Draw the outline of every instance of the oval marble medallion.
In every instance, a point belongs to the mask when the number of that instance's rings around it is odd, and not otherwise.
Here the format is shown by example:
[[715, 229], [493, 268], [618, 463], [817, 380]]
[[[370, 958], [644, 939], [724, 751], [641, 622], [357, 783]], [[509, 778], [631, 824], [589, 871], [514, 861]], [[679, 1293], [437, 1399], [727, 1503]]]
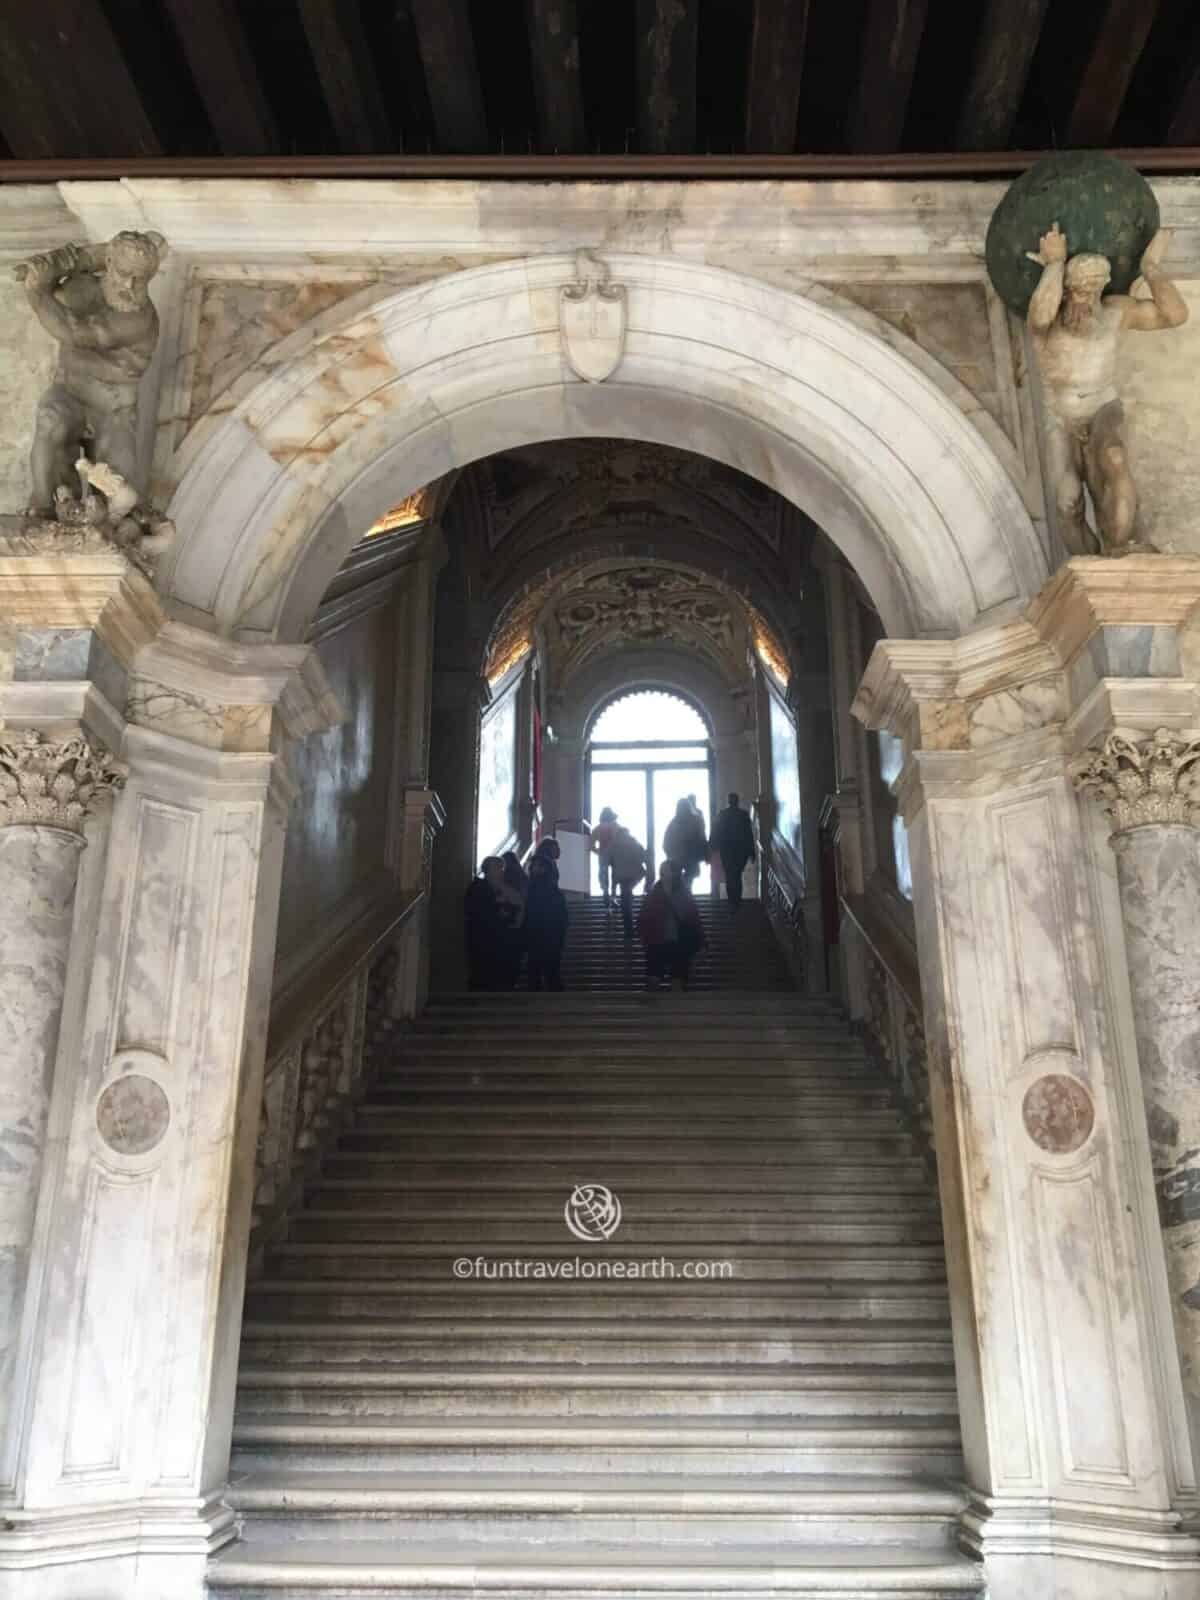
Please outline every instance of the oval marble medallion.
[[1087, 1141], [1094, 1127], [1094, 1105], [1088, 1091], [1078, 1080], [1063, 1074], [1047, 1074], [1035, 1081], [1026, 1092], [1022, 1105], [1023, 1122], [1030, 1138], [1042, 1150], [1055, 1154], [1069, 1154], [1079, 1149]]
[[117, 1154], [128, 1156], [144, 1155], [155, 1148], [165, 1136], [170, 1120], [170, 1104], [162, 1088], [152, 1078], [131, 1072], [111, 1082], [103, 1091], [97, 1104], [96, 1119], [100, 1134], [107, 1146]]

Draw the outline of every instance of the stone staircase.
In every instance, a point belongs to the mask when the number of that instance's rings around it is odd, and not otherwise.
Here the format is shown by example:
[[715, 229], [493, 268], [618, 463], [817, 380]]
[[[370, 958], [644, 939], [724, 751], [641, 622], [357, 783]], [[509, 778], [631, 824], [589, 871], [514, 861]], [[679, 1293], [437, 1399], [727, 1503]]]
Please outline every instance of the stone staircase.
[[[784, 991], [793, 983], [760, 900], [745, 900], [735, 914], [727, 904], [702, 895], [697, 901], [708, 944], [694, 962], [690, 984], [692, 990]], [[624, 992], [643, 985], [645, 976], [644, 949], [638, 940], [625, 941], [619, 908], [606, 912], [599, 897], [570, 903], [568, 936], [563, 965], [564, 984], [570, 989]], [[635, 899], [635, 916], [641, 901]]]
[[[718, 1596], [932, 1600], [981, 1594], [981, 1570], [954, 1549], [961, 1465], [942, 1244], [931, 1181], [859, 1047], [830, 1006], [766, 988], [757, 992], [444, 996], [396, 1042], [370, 1093], [248, 1297], [230, 1490], [245, 1536], [211, 1563], [210, 1588], [240, 1600], [491, 1595], [503, 1600], [700, 1600]], [[455, 1278], [456, 1257], [574, 1262], [729, 1261], [732, 1278], [482, 1281]], [[579, 1182], [608, 1184], [624, 1206], [620, 1228], [609, 1242], [579, 1243], [564, 1223], [564, 1202]]]

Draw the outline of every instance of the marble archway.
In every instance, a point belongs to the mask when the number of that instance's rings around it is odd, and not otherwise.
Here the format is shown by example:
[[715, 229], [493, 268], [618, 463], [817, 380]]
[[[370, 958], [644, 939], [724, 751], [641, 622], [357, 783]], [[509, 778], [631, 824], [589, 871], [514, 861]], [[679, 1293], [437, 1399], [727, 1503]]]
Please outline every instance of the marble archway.
[[613, 254], [607, 264], [627, 293], [628, 323], [623, 359], [608, 382], [587, 385], [570, 374], [559, 339], [559, 292], [574, 276], [570, 257], [548, 256], [472, 269], [320, 322], [220, 422], [204, 421], [179, 453], [171, 511], [180, 534], [159, 582], [175, 616], [248, 642], [296, 640], [331, 577], [362, 531], [399, 498], [459, 466], [523, 442], [581, 436], [635, 437], [707, 454], [770, 485], [810, 514], [856, 566], [893, 636], [952, 637], [1018, 613], [1047, 577], [1046, 553], [1019, 493], [983, 437], [933, 382], [880, 340], [820, 304], [722, 269], [660, 258]]

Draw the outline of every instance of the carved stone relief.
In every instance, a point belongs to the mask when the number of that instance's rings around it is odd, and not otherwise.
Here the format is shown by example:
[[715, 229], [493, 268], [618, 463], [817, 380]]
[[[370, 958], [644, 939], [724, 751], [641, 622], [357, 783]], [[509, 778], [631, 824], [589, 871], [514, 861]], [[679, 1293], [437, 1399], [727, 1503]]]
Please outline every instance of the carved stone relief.
[[166, 1135], [171, 1114], [168, 1098], [159, 1084], [143, 1074], [131, 1073], [117, 1079], [106, 1087], [99, 1097], [96, 1113], [97, 1128], [104, 1142], [114, 1153], [125, 1156], [142, 1156], [154, 1150]]
[[21, 824], [54, 827], [81, 833], [87, 817], [125, 783], [123, 769], [111, 754], [79, 735], [56, 741], [31, 728], [0, 740], [0, 826]]

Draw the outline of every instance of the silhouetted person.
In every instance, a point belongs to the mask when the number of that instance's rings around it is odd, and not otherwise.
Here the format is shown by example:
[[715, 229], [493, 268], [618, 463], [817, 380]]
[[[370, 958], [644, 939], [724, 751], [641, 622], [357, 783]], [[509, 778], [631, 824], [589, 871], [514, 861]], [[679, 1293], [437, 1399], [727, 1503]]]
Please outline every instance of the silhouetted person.
[[647, 868], [647, 854], [645, 846], [631, 834], [629, 829], [618, 823], [610, 848], [613, 878], [619, 893], [625, 938], [632, 940], [634, 931], [632, 903], [633, 889], [645, 876]]
[[504, 865], [500, 858], [487, 857], [482, 864], [481, 875], [473, 880], [465, 894], [465, 925], [470, 989], [481, 991], [511, 989], [515, 983], [519, 962], [514, 933], [505, 911]]
[[604, 905], [607, 909], [612, 903], [611, 847], [617, 825], [617, 814], [608, 806], [601, 810], [599, 821], [591, 830], [589, 841], [589, 849], [596, 853], [598, 860], [598, 875]]
[[546, 837], [538, 844], [533, 859], [542, 859], [547, 861], [551, 868], [554, 883], [556, 887], [559, 880], [559, 871], [558, 864], [561, 854], [561, 848], [556, 838], [552, 837]]
[[756, 849], [752, 824], [748, 813], [740, 807], [738, 794], [732, 791], [728, 797], [728, 806], [716, 817], [710, 843], [720, 856], [730, 909], [735, 911], [742, 901], [742, 874], [747, 863], [755, 859]]
[[666, 859], [675, 863], [680, 867], [684, 881], [689, 887], [707, 856], [708, 844], [701, 815], [690, 798], [681, 798], [677, 804], [675, 814], [664, 833], [663, 846]]
[[567, 929], [568, 913], [566, 898], [558, 886], [555, 866], [547, 857], [535, 855], [530, 862], [528, 895], [526, 900], [525, 943], [528, 954], [528, 980], [530, 990], [540, 990], [543, 986], [552, 991], [562, 991], [561, 962]]
[[666, 859], [660, 868], [659, 881], [645, 897], [639, 914], [638, 930], [646, 950], [648, 987], [668, 987], [676, 981], [685, 990], [688, 986], [691, 961], [706, 942], [698, 908], [677, 863]]
[[528, 876], [522, 867], [519, 859], [515, 852], [509, 850], [501, 858], [504, 869], [504, 882], [507, 887], [516, 891], [524, 899], [527, 893], [529, 884]]

